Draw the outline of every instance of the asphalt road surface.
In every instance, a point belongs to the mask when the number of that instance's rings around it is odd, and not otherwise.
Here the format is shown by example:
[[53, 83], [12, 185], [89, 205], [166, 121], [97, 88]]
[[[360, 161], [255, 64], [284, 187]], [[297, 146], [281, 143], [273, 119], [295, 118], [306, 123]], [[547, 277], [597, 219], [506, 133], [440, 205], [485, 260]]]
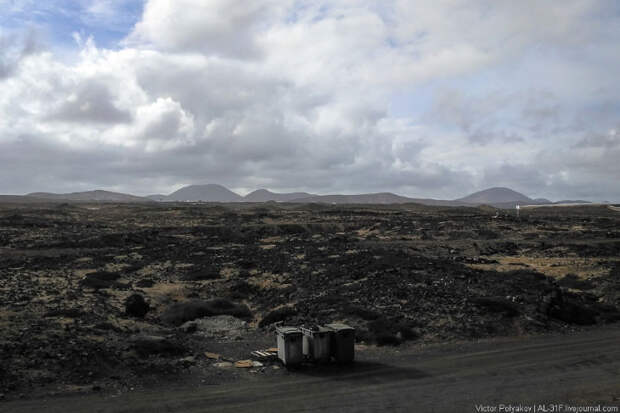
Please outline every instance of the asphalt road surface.
[[603, 411], [616, 411], [620, 403], [620, 327], [613, 326], [571, 335], [516, 339], [438, 347], [420, 351], [408, 351], [387, 357], [363, 358], [350, 367], [329, 366], [301, 370], [290, 375], [194, 388], [169, 388], [127, 393], [119, 396], [92, 394], [79, 396], [1, 403], [0, 412], [146, 412], [297, 412], [310, 411], [333, 412], [353, 411], [366, 412], [384, 411], [429, 412], [508, 412], [509, 406], [539, 413], [577, 411], [570, 408], [598, 407]]

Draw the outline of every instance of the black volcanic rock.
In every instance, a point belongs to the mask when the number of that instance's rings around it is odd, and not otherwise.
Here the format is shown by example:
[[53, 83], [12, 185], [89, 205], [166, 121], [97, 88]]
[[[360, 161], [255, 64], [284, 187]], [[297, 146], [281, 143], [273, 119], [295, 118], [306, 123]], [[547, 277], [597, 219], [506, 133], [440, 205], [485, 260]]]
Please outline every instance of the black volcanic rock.
[[118, 278], [120, 278], [120, 274], [104, 271], [97, 271], [99, 272], [90, 273], [85, 276], [80, 282], [81, 285], [88, 288], [98, 289], [109, 288], [115, 285]]
[[152, 287], [155, 283], [152, 279], [140, 279], [142, 280], [138, 280], [135, 284], [136, 287], [143, 288], [148, 288]]
[[276, 322], [283, 321], [298, 314], [297, 311], [294, 307], [290, 306], [285, 306], [274, 310], [265, 315], [265, 317], [259, 322], [259, 327], [263, 328]]
[[594, 310], [573, 301], [563, 302], [561, 306], [555, 306], [550, 309], [549, 315], [564, 322], [573, 324], [584, 325], [591, 325], [596, 324], [596, 316], [599, 314]]
[[125, 310], [126, 314], [134, 317], [143, 318], [150, 309], [150, 305], [147, 303], [142, 295], [136, 293], [129, 296], [125, 301]]
[[208, 280], [220, 278], [220, 274], [218, 270], [214, 268], [198, 268], [200, 269], [190, 271], [187, 273], [181, 276], [181, 279], [188, 281]]
[[471, 302], [477, 306], [486, 308], [491, 311], [496, 312], [503, 313], [510, 317], [518, 316], [520, 312], [518, 306], [512, 302], [502, 297], [477, 297], [472, 299], [471, 298]]
[[131, 337], [130, 340], [131, 345], [140, 355], [145, 356], [152, 354], [178, 354], [183, 352], [184, 350], [183, 346], [176, 342], [165, 337], [150, 335], [137, 335]]
[[184, 187], [174, 192], [168, 196], [166, 200], [173, 201], [193, 201], [216, 202], [239, 202], [243, 201], [243, 197], [231, 191], [223, 186], [215, 184], [207, 184], [205, 185], [192, 185]]
[[220, 315], [230, 315], [238, 318], [247, 319], [252, 317], [251, 312], [247, 306], [243, 304], [238, 304], [222, 299], [213, 299], [208, 301], [196, 300], [173, 304], [165, 310], [161, 317], [164, 323], [177, 326], [189, 321], [199, 318]]

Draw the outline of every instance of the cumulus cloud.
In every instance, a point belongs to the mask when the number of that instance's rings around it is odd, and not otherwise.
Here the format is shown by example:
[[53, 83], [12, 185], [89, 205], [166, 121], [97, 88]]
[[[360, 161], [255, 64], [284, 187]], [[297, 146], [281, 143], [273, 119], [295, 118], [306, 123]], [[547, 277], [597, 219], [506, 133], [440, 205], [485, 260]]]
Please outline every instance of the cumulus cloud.
[[242, 0], [208, 0], [204, 1], [186, 0], [179, 0], [172, 2], [165, 0], [151, 0], [145, 3], [143, 16], [131, 33], [127, 40], [128, 45], [150, 46], [172, 52], [195, 52], [228, 57], [245, 58], [256, 57], [260, 54], [255, 37], [260, 30], [262, 25], [269, 24], [269, 20], [278, 17], [273, 15], [281, 6], [275, 7], [280, 3], [272, 0], [247, 2]]
[[[169, 192], [184, 184], [214, 182], [247, 191], [263, 185], [274, 190], [302, 190], [325, 192], [395, 191], [406, 195], [456, 198], [487, 186], [508, 185], [529, 195], [561, 198], [620, 199], [617, 183], [619, 85], [616, 79], [620, 61], [615, 50], [620, 31], [618, 7], [612, 3], [569, 0], [560, 3], [444, 0], [429, 3], [400, 0], [378, 1], [365, 0], [313, 1], [147, 0], [136, 22], [122, 27], [123, 3], [115, 0], [88, 0], [81, 5], [86, 12], [78, 21], [112, 21], [127, 34], [115, 47], [100, 47], [88, 33], [74, 35], [78, 49], [75, 53], [29, 47], [28, 35], [0, 34], [0, 159], [10, 172], [2, 177], [0, 192], [21, 193], [38, 190], [76, 190], [100, 187], [137, 193]], [[8, 13], [25, 13], [17, 2], [12, 2]]]
[[35, 53], [41, 50], [41, 45], [37, 34], [32, 28], [23, 33], [18, 34], [14, 33], [3, 34], [0, 30], [0, 80], [11, 76], [17, 68], [22, 60]]
[[57, 120], [70, 122], [116, 123], [125, 123], [131, 121], [131, 116], [129, 112], [118, 109], [113, 102], [113, 98], [108, 88], [96, 79], [88, 80], [81, 84], [65, 98], [61, 101], [57, 108], [50, 117], [51, 120]]

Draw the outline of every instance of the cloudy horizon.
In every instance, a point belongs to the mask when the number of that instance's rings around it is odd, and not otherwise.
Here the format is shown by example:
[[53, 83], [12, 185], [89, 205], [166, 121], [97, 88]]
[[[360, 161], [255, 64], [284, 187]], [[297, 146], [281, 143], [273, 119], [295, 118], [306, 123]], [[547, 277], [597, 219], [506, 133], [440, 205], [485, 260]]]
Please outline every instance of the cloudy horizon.
[[278, 192], [347, 193], [392, 192], [411, 197], [454, 199], [488, 187], [505, 186], [531, 197], [620, 202], [620, 52], [620, 3], [613, 1], [566, 0], [561, 2], [444, 0], [431, 2], [350, 0], [322, 1], [290, 0], [143, 0], [86, 0], [72, 1], [0, 0], [0, 162], [2, 166], [0, 193], [67, 192], [101, 189], [141, 195], [172, 192], [188, 184], [218, 183], [242, 194], [262, 187]]

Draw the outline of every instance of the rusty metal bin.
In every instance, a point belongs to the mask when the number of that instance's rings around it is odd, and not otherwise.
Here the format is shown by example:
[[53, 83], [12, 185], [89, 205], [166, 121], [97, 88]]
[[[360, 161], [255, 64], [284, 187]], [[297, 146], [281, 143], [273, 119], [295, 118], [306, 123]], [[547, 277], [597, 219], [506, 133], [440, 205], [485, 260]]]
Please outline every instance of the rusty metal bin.
[[276, 328], [277, 339], [278, 357], [286, 366], [291, 366], [299, 364], [303, 361], [303, 346], [302, 333], [299, 328], [293, 327], [280, 326]]
[[303, 355], [316, 362], [328, 362], [331, 357], [331, 351], [330, 347], [331, 337], [331, 331], [325, 327], [319, 326], [314, 326], [310, 327], [301, 327], [300, 329], [303, 334]]
[[355, 343], [355, 329], [345, 324], [337, 323], [327, 324], [325, 327], [331, 330], [331, 354], [337, 363], [348, 363], [354, 361]]

